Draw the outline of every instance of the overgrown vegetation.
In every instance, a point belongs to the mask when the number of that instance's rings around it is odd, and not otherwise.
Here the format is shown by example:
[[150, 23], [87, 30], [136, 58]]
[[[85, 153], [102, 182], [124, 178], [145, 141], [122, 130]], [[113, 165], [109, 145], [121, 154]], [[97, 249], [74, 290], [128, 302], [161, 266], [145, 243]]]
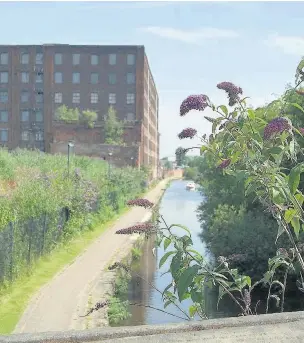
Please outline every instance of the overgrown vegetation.
[[94, 128], [94, 126], [98, 118], [98, 116], [96, 112], [88, 109], [83, 111], [81, 111], [77, 108], [68, 108], [67, 106], [63, 105], [59, 107], [58, 107], [56, 111], [56, 119], [59, 120], [63, 121], [67, 123], [82, 123], [86, 124], [88, 128]]
[[122, 145], [123, 143], [123, 122], [118, 120], [117, 117], [116, 112], [112, 106], [111, 106], [105, 119], [105, 125], [104, 129], [105, 135], [105, 142], [106, 144], [115, 145]]
[[65, 244], [70, 238], [81, 234], [85, 231], [110, 220], [113, 216], [124, 208], [126, 201], [130, 196], [142, 193], [144, 189], [142, 185], [147, 176], [141, 171], [131, 168], [118, 169], [113, 168], [109, 176], [107, 162], [83, 157], [72, 157], [70, 163], [70, 176], [67, 172], [67, 158], [63, 156], [48, 155], [43, 153], [18, 150], [12, 153], [0, 150], [0, 177], [2, 181], [2, 192], [0, 200], [0, 288], [4, 287], [26, 272], [30, 272], [33, 262], [42, 256], [48, 254], [59, 244]]

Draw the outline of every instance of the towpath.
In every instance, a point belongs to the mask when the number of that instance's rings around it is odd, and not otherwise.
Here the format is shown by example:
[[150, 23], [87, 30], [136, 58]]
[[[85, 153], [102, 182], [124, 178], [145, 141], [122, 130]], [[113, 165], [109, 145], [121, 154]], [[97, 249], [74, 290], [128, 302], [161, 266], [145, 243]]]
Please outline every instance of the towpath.
[[[75, 259], [73, 263], [67, 266], [62, 270], [48, 283], [40, 289], [38, 293], [33, 296], [15, 329], [13, 333], [22, 333], [70, 330], [75, 328], [75, 314], [80, 303], [83, 302], [83, 297], [89, 284], [113, 261], [118, 251], [124, 249], [130, 237], [123, 235], [115, 235], [116, 230], [126, 227], [131, 226], [148, 218], [150, 211], [142, 208], [133, 208], [129, 211], [120, 217], [112, 227], [108, 229], [79, 256]], [[168, 180], [162, 180], [157, 186], [146, 194], [145, 198], [156, 203], [163, 193]]]

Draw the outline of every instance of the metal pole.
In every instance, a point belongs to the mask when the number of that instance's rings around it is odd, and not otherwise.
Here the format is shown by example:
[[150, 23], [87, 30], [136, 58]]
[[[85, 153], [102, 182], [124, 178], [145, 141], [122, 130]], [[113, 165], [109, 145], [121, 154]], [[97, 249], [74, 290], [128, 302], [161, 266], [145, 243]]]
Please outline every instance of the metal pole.
[[108, 153], [109, 158], [108, 165], [108, 177], [110, 177], [111, 169], [111, 159], [112, 153], [110, 153], [112, 152]]
[[68, 178], [69, 176], [70, 162], [70, 144], [68, 144]]

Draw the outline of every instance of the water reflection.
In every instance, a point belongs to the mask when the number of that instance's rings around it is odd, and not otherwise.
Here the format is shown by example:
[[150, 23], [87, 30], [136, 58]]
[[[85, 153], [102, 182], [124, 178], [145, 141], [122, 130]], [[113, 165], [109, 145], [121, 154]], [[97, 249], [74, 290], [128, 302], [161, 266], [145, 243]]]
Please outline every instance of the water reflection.
[[[130, 282], [129, 302], [134, 303], [138, 303], [158, 308], [163, 309], [163, 302], [161, 296], [151, 285], [152, 283], [158, 289], [162, 291], [172, 281], [169, 274], [162, 275], [169, 267], [170, 259], [163, 265], [161, 269], [158, 268], [160, 258], [163, 256], [164, 252], [162, 248], [155, 249], [154, 256], [152, 251], [155, 244], [155, 237], [146, 241], [142, 249], [142, 255], [135, 267], [136, 272], [147, 281], [143, 281], [140, 277], [134, 276]], [[194, 248], [199, 251], [202, 255], [206, 255], [206, 249], [199, 237], [201, 229], [196, 214], [196, 210], [202, 200], [201, 194], [196, 191], [186, 191], [186, 181], [173, 181], [169, 188], [165, 192], [160, 205], [160, 211], [169, 225], [174, 223], [184, 225], [191, 230]], [[163, 324], [183, 321], [182, 319], [176, 318], [150, 308], [139, 306], [130, 306], [131, 318], [121, 325]], [[181, 312], [173, 305], [169, 305], [165, 310], [177, 315], [183, 316]], [[186, 310], [190, 306], [190, 301], [183, 301], [181, 307]]]

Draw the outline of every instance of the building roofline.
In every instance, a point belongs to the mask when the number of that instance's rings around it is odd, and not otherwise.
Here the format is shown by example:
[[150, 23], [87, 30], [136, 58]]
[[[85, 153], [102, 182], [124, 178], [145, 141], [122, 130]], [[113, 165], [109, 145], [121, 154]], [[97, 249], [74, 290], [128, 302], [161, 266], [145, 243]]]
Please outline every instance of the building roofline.
[[97, 47], [114, 48], [112, 47], [119, 48], [139, 48], [137, 49], [143, 48], [144, 50], [144, 46], [142, 45], [105, 45], [99, 44], [101, 45], [91, 44], [68, 44], [62, 43], [64, 44], [58, 43], [45, 43], [43, 44], [1, 44], [0, 47], [58, 47], [80, 47]]

